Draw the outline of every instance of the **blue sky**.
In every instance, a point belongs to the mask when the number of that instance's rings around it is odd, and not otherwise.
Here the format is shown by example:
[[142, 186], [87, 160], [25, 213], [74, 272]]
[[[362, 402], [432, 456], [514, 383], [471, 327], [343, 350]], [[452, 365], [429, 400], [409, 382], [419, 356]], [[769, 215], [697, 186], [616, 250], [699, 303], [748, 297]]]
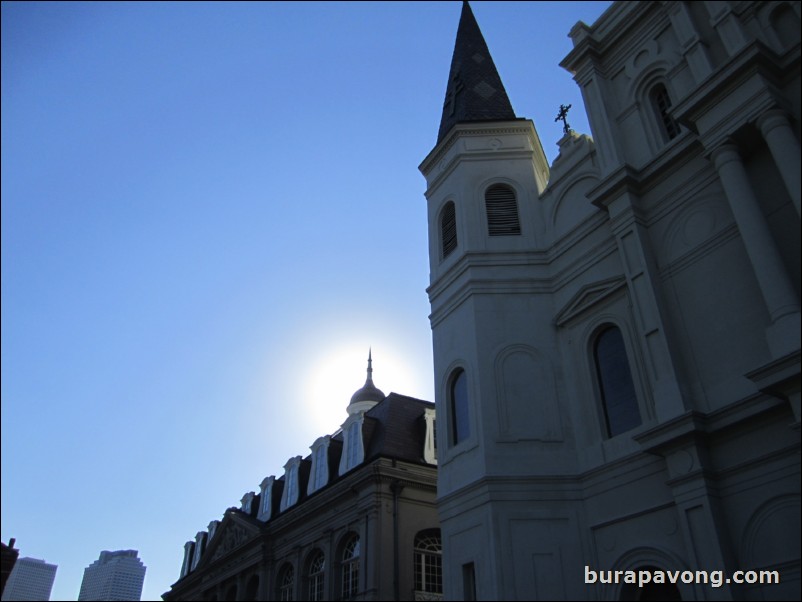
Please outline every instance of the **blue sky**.
[[[416, 168], [435, 144], [460, 9], [460, 2], [314, 3], [2, 3], [2, 541], [15, 537], [21, 554], [59, 564], [52, 599], [76, 599], [83, 571], [103, 550], [137, 549], [148, 570], [142, 599], [158, 599], [178, 577], [184, 544], [272, 473], [280, 477], [287, 458], [307, 454], [316, 437], [337, 430], [351, 394], [364, 383], [368, 346], [373, 348], [375, 384], [381, 389], [433, 400], [429, 311], [425, 181]], [[578, 20], [592, 23], [610, 2], [473, 2], [473, 9], [517, 115], [533, 119], [550, 162], [555, 158], [562, 125], [553, 122], [560, 104], [573, 104], [568, 120], [580, 133], [589, 133], [578, 87], [558, 63], [572, 49], [567, 33]]]

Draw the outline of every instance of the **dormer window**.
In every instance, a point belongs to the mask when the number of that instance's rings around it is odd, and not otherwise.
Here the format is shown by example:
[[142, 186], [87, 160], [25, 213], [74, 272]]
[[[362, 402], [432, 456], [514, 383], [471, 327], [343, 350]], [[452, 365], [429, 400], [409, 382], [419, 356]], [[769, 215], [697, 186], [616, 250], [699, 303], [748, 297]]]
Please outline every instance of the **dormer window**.
[[247, 492], [241, 499], [241, 510], [246, 514], [250, 514], [252, 509], [252, 505], [255, 494], [254, 492]]
[[316, 440], [311, 447], [312, 453], [312, 473], [307, 490], [307, 494], [310, 494], [325, 486], [328, 482], [329, 478], [328, 459], [328, 450], [331, 438], [327, 435]]
[[344, 439], [343, 444], [343, 452], [340, 463], [339, 470], [340, 475], [344, 474], [359, 464], [364, 460], [364, 446], [362, 438], [362, 427], [364, 420], [364, 416], [361, 412], [360, 414], [350, 416], [342, 426], [342, 430]]
[[220, 520], [214, 520], [209, 523], [207, 529], [208, 533], [207, 540], [207, 546], [211, 542], [215, 534], [217, 529], [220, 524]]
[[437, 464], [436, 431], [435, 408], [427, 408], [424, 413], [424, 418], [426, 427], [424, 448], [423, 453], [424, 461], [430, 464]]
[[359, 452], [359, 445], [360, 431], [361, 424], [355, 422], [350, 425], [348, 429], [347, 460], [348, 468], [354, 467], [357, 463]]
[[285, 484], [280, 506], [280, 510], [283, 511], [297, 503], [299, 496], [299, 469], [301, 461], [301, 457], [297, 456], [290, 459], [285, 466]]
[[184, 557], [181, 570], [180, 577], [184, 577], [190, 572], [192, 564], [194, 542], [190, 541], [186, 541], [184, 547]]
[[274, 475], [264, 478], [260, 485], [261, 493], [261, 502], [259, 511], [257, 515], [257, 519], [263, 521], [267, 521], [271, 518], [272, 512], [272, 498], [273, 486], [275, 479]]
[[191, 570], [195, 569], [199, 563], [203, 552], [205, 547], [205, 542], [207, 533], [205, 531], [201, 531], [196, 534], [196, 539], [194, 549], [194, 553], [191, 566]]

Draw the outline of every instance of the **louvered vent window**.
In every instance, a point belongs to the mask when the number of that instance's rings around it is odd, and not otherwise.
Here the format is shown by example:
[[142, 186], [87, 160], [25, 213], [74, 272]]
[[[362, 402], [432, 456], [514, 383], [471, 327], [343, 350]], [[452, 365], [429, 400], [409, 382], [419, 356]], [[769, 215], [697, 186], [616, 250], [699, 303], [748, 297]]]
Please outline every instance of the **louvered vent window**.
[[456, 218], [454, 202], [448, 202], [444, 208], [441, 215], [442, 258], [444, 259], [456, 249], [457, 245]]
[[485, 196], [488, 225], [488, 235], [493, 236], [520, 235], [521, 232], [516, 198], [513, 190], [507, 186], [495, 185], [487, 189]]
[[672, 105], [670, 98], [666, 89], [662, 84], [655, 87], [652, 93], [653, 102], [664, 132], [669, 140], [673, 139], [680, 134], [680, 129], [678, 124], [670, 115], [668, 111]]

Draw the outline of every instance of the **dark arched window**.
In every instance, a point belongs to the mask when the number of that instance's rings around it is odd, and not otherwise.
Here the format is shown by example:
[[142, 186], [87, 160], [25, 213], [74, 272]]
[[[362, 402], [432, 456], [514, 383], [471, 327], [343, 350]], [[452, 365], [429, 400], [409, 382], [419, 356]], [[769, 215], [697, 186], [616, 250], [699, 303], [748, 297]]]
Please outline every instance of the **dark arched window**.
[[493, 185], [486, 190], [485, 197], [489, 236], [519, 235], [521, 233], [516, 196], [514, 191], [509, 186], [501, 185]]
[[224, 599], [227, 600], [236, 600], [238, 592], [237, 585], [233, 584], [227, 588]]
[[787, 49], [800, 41], [800, 19], [792, 7], [788, 3], [783, 3], [776, 8], [770, 15], [770, 22], [772, 27], [776, 33], [783, 50]]
[[360, 543], [359, 538], [356, 534], [352, 534], [346, 541], [342, 549], [341, 564], [341, 589], [342, 599], [351, 599], [358, 593], [359, 579]]
[[[625, 584], [621, 591], [620, 599], [623, 601], [659, 601], [663, 602], [680, 601], [682, 600], [681, 594], [676, 585], [669, 583], [655, 583], [653, 580], [641, 587], [634, 584]], [[647, 566], [636, 569], [639, 571], [648, 571], [653, 574], [656, 571], [664, 572], [662, 570], [651, 566]]]
[[617, 327], [611, 326], [603, 330], [596, 338], [594, 345], [594, 358], [608, 436], [612, 437], [632, 429], [641, 424], [641, 418], [636, 394], [622, 333]]
[[254, 601], [259, 599], [259, 575], [252, 575], [249, 579], [247, 583], [246, 589], [245, 596], [244, 600], [250, 601]]
[[283, 602], [288, 602], [293, 600], [294, 570], [292, 566], [287, 562], [280, 570], [277, 583], [278, 587], [278, 599]]
[[312, 555], [308, 563], [307, 581], [308, 581], [308, 599], [312, 602], [317, 602], [324, 599], [324, 587], [325, 559], [324, 555], [320, 550], [316, 550]]
[[665, 138], [669, 140], [673, 139], [680, 134], [680, 128], [678, 124], [669, 113], [669, 110], [672, 105], [670, 97], [666, 88], [663, 84], [658, 84], [652, 88], [650, 95], [651, 101]]
[[443, 260], [454, 251], [457, 247], [456, 214], [454, 202], [449, 201], [442, 210], [440, 221], [441, 245], [441, 254]]
[[452, 376], [449, 389], [449, 405], [451, 412], [452, 438], [452, 443], [456, 444], [464, 440], [470, 435], [469, 414], [467, 384], [467, 377], [464, 370], [459, 369]]
[[440, 529], [431, 529], [416, 534], [414, 545], [414, 567], [415, 599], [432, 599], [431, 594], [442, 596], [442, 545]]

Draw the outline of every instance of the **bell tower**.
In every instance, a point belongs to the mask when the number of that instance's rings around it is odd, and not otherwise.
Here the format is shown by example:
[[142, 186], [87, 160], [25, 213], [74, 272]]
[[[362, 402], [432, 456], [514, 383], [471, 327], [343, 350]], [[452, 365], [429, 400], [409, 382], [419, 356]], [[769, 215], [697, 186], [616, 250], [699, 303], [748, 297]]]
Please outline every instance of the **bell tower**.
[[502, 575], [513, 554], [531, 557], [537, 550], [516, 544], [513, 515], [531, 516], [532, 485], [525, 482], [534, 475], [556, 476], [570, 471], [571, 450], [565, 446], [565, 420], [557, 401], [556, 351], [544, 224], [539, 199], [549, 180], [549, 167], [532, 120], [517, 117], [469, 4], [463, 2], [436, 145], [419, 167], [427, 182], [431, 317], [438, 430], [438, 500], [444, 548], [444, 596], [452, 599], [519, 599], [528, 596]]

